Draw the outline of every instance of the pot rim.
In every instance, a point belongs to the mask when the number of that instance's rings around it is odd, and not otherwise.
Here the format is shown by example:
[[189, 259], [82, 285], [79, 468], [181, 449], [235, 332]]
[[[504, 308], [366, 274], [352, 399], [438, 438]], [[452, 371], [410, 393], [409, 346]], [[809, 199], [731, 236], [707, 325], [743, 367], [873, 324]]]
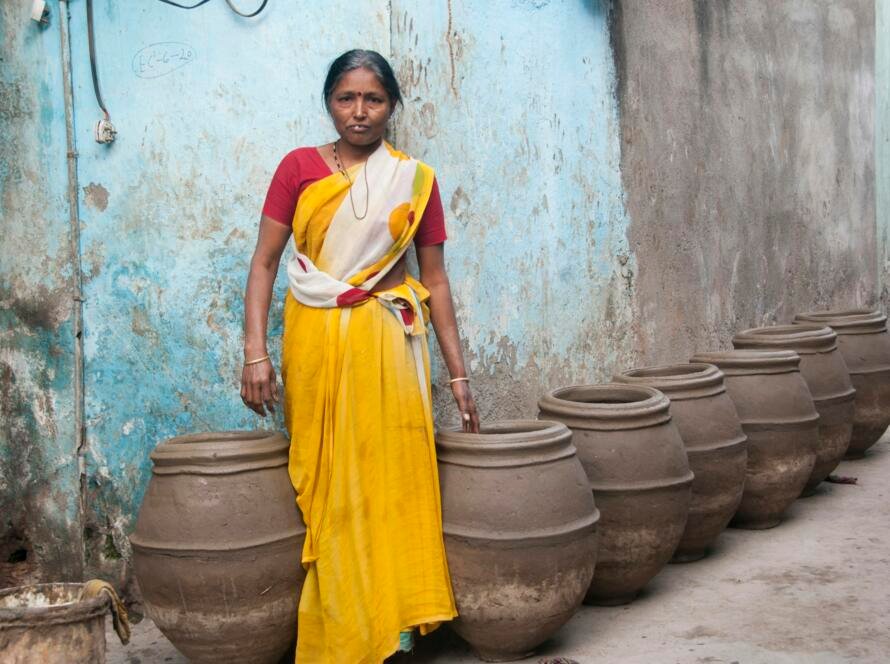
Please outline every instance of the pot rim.
[[[643, 428], [657, 425], [670, 421], [669, 400], [660, 390], [645, 385], [613, 383], [577, 385], [558, 388], [549, 392], [539, 400], [539, 410], [542, 417], [554, 417], [566, 423], [570, 428], [604, 430]], [[571, 395], [583, 395], [588, 398], [565, 398]]]
[[738, 332], [732, 339], [733, 346], [740, 349], [764, 348], [793, 350], [799, 354], [827, 353], [837, 348], [837, 333], [824, 323], [801, 323], [797, 324], [780, 325], [751, 328]]
[[868, 315], [883, 316], [882, 312], [878, 309], [862, 306], [864, 307], [853, 307], [837, 309], [813, 310], [799, 313], [797, 316], [806, 317], [812, 317], [821, 320], [827, 318], [845, 318], [855, 316], [863, 316]]
[[714, 364], [702, 362], [691, 362], [644, 366], [628, 370], [614, 375], [613, 381], [625, 384], [644, 385], [660, 390], [672, 400], [709, 396], [719, 394], [725, 391], [722, 371]]
[[440, 429], [436, 433], [437, 460], [442, 464], [475, 467], [513, 467], [546, 464], [577, 455], [577, 451], [572, 442], [572, 433], [566, 425], [560, 422], [547, 420], [516, 419], [496, 421], [486, 424], [481, 433], [466, 433], [458, 429]]
[[467, 433], [456, 427], [440, 429], [436, 430], [436, 442], [443, 447], [466, 450], [478, 450], [482, 447], [494, 450], [510, 450], [531, 449], [548, 445], [567, 437], [571, 437], [571, 433], [565, 425], [555, 421], [530, 419], [507, 419], [487, 423], [482, 426], [480, 433]]
[[280, 432], [272, 430], [256, 430], [252, 431], [229, 431], [196, 433], [170, 438], [158, 444], [150, 455], [155, 473], [173, 473], [177, 472], [204, 473], [238, 472], [242, 470], [286, 463], [286, 454], [282, 455], [289, 447], [289, 440]]
[[778, 373], [799, 372], [800, 358], [799, 354], [793, 350], [741, 349], [697, 352], [689, 361], [711, 363], [718, 367], [726, 376], [771, 373]]
[[796, 314], [793, 323], [797, 324], [812, 323], [821, 323], [829, 326], [839, 334], [860, 334], [879, 333], [887, 330], [887, 316], [878, 309], [863, 308], [856, 309], [819, 311], [807, 312]]

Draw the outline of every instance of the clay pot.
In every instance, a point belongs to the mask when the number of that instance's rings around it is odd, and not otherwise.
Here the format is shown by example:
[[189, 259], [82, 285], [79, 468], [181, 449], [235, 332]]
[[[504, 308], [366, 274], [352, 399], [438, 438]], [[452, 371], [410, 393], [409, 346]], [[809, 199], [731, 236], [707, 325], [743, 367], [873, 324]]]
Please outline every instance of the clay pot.
[[847, 310], [803, 313], [795, 316], [795, 323], [808, 322], [829, 325], [838, 335], [837, 344], [849, 370], [852, 384], [856, 391], [854, 406], [852, 437], [845, 458], [850, 459], [862, 458], [867, 450], [878, 441], [890, 425], [890, 335], [887, 330], [887, 317], [880, 312], [867, 309]]
[[673, 562], [688, 562], [702, 558], [734, 515], [742, 498], [747, 466], [747, 439], [742, 430], [734, 404], [726, 391], [722, 372], [715, 365], [696, 363], [634, 369], [615, 376], [616, 382], [649, 386], [658, 389], [671, 400], [670, 412], [685, 445], [690, 467], [694, 474], [689, 514], [685, 530], [673, 558]]
[[738, 527], [756, 529], [770, 528], [779, 524], [782, 515], [800, 494], [812, 473], [815, 460], [819, 418], [807, 385], [799, 371], [800, 357], [792, 351], [763, 351], [736, 350], [695, 354], [691, 361], [715, 364], [723, 372], [727, 391], [734, 403], [744, 431], [748, 438], [748, 457], [746, 479], [741, 503], [731, 524]]
[[563, 424], [521, 419], [487, 424], [480, 434], [438, 431], [437, 438], [445, 546], [459, 616], [452, 624], [453, 629], [471, 644], [479, 657], [488, 661], [508, 661], [523, 658], [566, 623], [579, 607], [593, 575], [596, 558], [596, 526], [599, 516], [569, 431]]
[[602, 515], [599, 527], [599, 547], [596, 574], [585, 598], [589, 604], [614, 605], [630, 602], [673, 556], [686, 526], [693, 477], [681, 437], [670, 415], [668, 398], [650, 387], [610, 384], [569, 387], [555, 390], [539, 401], [540, 417], [564, 422], [573, 432], [573, 439]]
[[277, 663], [293, 642], [296, 634], [297, 607], [305, 573], [300, 563], [305, 528], [295, 502], [295, 494], [287, 473], [289, 441], [280, 433], [259, 431], [211, 433], [177, 437], [163, 442], [152, 452], [153, 472], [132, 537], [134, 571], [142, 591], [147, 612], [167, 638], [194, 663], [226, 662]]
[[792, 325], [754, 328], [738, 333], [732, 340], [735, 348], [744, 349], [776, 350], [781, 349], [795, 351], [800, 357], [800, 372], [808, 386], [816, 409], [820, 416], [818, 442], [814, 467], [802, 495], [811, 495], [815, 489], [837, 466], [846, 454], [851, 439], [855, 393], [846, 364], [837, 346], [837, 334], [829, 327], [817, 324]]

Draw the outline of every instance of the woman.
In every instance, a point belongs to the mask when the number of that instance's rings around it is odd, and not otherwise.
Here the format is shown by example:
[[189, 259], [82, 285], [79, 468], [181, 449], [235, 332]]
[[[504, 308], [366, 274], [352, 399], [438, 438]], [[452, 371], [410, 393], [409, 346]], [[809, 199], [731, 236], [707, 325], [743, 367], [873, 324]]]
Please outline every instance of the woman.
[[[301, 560], [308, 571], [299, 607], [297, 662], [377, 663], [398, 650], [410, 650], [414, 627], [424, 634], [456, 615], [444, 550], [431, 408], [426, 324], [431, 320], [444, 357], [464, 430], [478, 432], [479, 422], [467, 378], [444, 259], [444, 214], [432, 168], [395, 150], [382, 137], [401, 95], [390, 65], [375, 51], [353, 50], [343, 54], [331, 64], [324, 86], [324, 100], [339, 137], [334, 143], [292, 151], [280, 163], [267, 194], [245, 296], [245, 356], [241, 392], [244, 403], [262, 416], [278, 401], [275, 371], [266, 349], [266, 324], [272, 289], [282, 251], [293, 232], [294, 253], [288, 264], [289, 291], [285, 303], [282, 360], [285, 418], [291, 439], [289, 472], [308, 529]], [[406, 274], [405, 253], [412, 241], [416, 248], [421, 280]]]

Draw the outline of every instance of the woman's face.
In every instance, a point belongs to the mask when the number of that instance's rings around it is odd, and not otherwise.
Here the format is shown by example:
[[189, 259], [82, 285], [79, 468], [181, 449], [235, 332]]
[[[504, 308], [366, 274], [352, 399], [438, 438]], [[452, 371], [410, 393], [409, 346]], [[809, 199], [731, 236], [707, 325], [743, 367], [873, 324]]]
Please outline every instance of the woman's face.
[[392, 105], [387, 93], [373, 72], [363, 67], [348, 72], [341, 77], [330, 96], [329, 108], [336, 130], [343, 140], [357, 147], [372, 145], [381, 139], [392, 111]]

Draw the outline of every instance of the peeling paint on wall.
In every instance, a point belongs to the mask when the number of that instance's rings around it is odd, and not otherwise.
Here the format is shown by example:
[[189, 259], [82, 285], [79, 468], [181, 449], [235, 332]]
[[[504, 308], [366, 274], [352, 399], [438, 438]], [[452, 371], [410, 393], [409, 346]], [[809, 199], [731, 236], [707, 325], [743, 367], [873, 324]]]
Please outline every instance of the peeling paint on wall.
[[[221, 1], [187, 12], [156, 2], [126, 4], [96, 0], [97, 55], [103, 94], [120, 134], [111, 146], [93, 142], [93, 125], [100, 116], [90, 82], [83, 3], [71, 3], [84, 305], [86, 472], [80, 491], [73, 426], [71, 279], [58, 23], [36, 29], [19, 3], [0, 3], [3, 37], [0, 77], [0, 200], [4, 244], [0, 256], [0, 555], [15, 559], [28, 549], [49, 575], [77, 577], [84, 557], [88, 573], [124, 581], [130, 529], [150, 473], [149, 453], [162, 438], [192, 431], [283, 426], [280, 419], [260, 420], [239, 399], [242, 293], [265, 188], [279, 159], [293, 147], [325, 143], [334, 136], [320, 99], [327, 63], [348, 47], [371, 47], [391, 56], [407, 100], [391, 132], [396, 145], [435, 167], [448, 217], [447, 259], [473, 385], [484, 419], [535, 415], [538, 395], [558, 385], [605, 380], [614, 372], [646, 361], [683, 360], [696, 348], [725, 345], [736, 327], [781, 319], [817, 303], [871, 302], [876, 289], [874, 171], [890, 173], [890, 57], [887, 0], [878, 0], [878, 161], [873, 157], [872, 17], [868, 0], [733, 3], [673, 0], [650, 3], [526, 0], [305, 4], [272, 3], [256, 20], [237, 19]], [[434, 382], [437, 422], [449, 426], [456, 414], [440, 360], [435, 359]], [[890, 264], [887, 177], [877, 185], [884, 272]], [[271, 350], [277, 359], [285, 281], [279, 278], [270, 319]]]
[[[113, 145], [99, 145], [92, 140], [93, 125], [100, 116], [93, 94], [85, 39], [74, 42], [76, 131], [79, 142], [85, 285], [85, 361], [88, 561], [93, 569], [118, 574], [122, 554], [152, 468], [148, 456], [156, 444], [167, 437], [193, 431], [282, 427], [281, 419], [264, 420], [250, 413], [240, 401], [242, 295], [265, 190], [281, 157], [296, 146], [330, 141], [332, 130], [320, 98], [327, 64], [345, 48], [357, 44], [388, 52], [389, 15], [373, 6], [303, 4], [297, 12], [287, 3], [273, 3], [255, 20], [238, 19], [221, 1], [187, 12], [156, 2], [129, 5], [97, 0], [94, 16], [102, 93], [119, 133]], [[279, 278], [270, 319], [271, 350], [277, 359], [285, 281]], [[85, 35], [85, 14], [72, 8], [72, 35]]]
[[[615, 81], [609, 43], [607, 7], [602, 3], [497, 2], [430, 4], [407, 0], [392, 2], [394, 60], [407, 101], [396, 126], [399, 146], [435, 167], [446, 206], [450, 211], [446, 255], [473, 385], [482, 414], [485, 418], [535, 416], [537, 398], [544, 390], [566, 383], [601, 380], [634, 357], [634, 257], [626, 236], [627, 224], [619, 171], [618, 115], [613, 92]], [[435, 389], [440, 423], [457, 420], [453, 400], [448, 389]], [[433, 379], [442, 382], [444, 367], [437, 362]]]
[[29, 8], [23, 3], [1, 3], [0, 8], [0, 119], [0, 222], [2, 242], [0, 253], [0, 588], [16, 581], [77, 579], [81, 575], [82, 553], [73, 413], [74, 409], [71, 314], [72, 310], [66, 193], [65, 128], [62, 110], [62, 85], [58, 15], [48, 28], [38, 30], [29, 19]]

